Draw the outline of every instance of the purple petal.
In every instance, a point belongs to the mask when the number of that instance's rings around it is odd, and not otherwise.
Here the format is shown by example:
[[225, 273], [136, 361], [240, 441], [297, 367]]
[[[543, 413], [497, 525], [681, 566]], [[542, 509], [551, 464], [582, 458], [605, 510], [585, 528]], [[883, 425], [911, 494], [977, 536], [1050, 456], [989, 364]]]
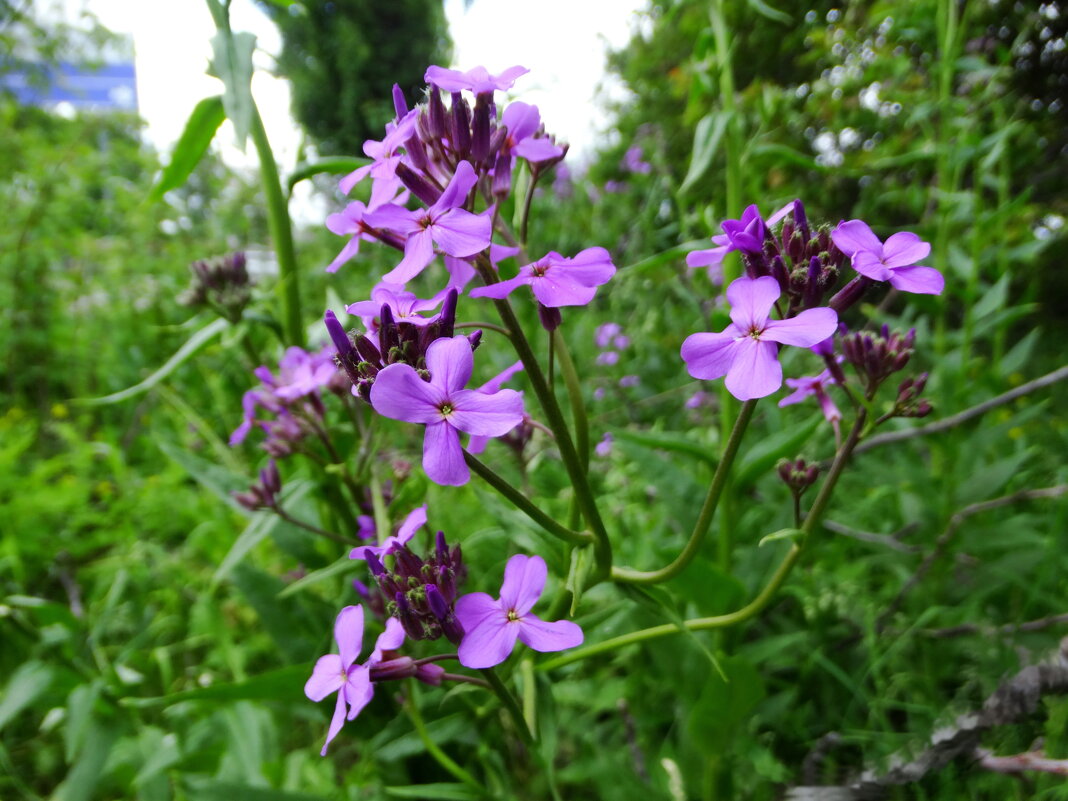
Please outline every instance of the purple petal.
[[753, 279], [743, 276], [732, 282], [727, 289], [727, 299], [731, 306], [730, 318], [743, 334], [753, 330], [763, 330], [771, 309], [780, 296], [781, 290], [777, 281], [768, 275]]
[[564, 153], [563, 149], [553, 143], [547, 138], [527, 137], [518, 142], [512, 150], [514, 154], [534, 163], [546, 161], [560, 157]]
[[523, 395], [515, 390], [504, 389], [492, 394], [488, 394], [477, 390], [462, 390], [451, 394], [450, 399], [453, 410], [447, 419], [449, 423], [457, 429], [466, 433], [481, 436], [500, 436], [510, 431], [523, 420]]
[[[454, 175], [438, 200], [430, 208], [431, 212], [440, 212], [462, 206], [465, 202], [469, 193], [478, 181], [478, 177], [470, 163], [466, 161], [460, 161], [457, 165]], [[467, 254], [451, 254], [455, 255], [469, 255]]]
[[369, 164], [357, 169], [340, 180], [338, 186], [342, 194], [348, 195], [356, 184], [363, 180], [370, 171], [373, 165]]
[[354, 720], [359, 713], [373, 698], [374, 689], [370, 679], [370, 670], [364, 666], [356, 666], [349, 671], [348, 678], [342, 692], [349, 706], [347, 720]]
[[382, 652], [400, 649], [405, 637], [403, 626], [397, 618], [391, 617], [386, 620], [385, 630], [376, 640], [374, 651], [368, 660], [367, 665], [377, 664], [382, 658]]
[[470, 82], [467, 78], [465, 73], [437, 66], [429, 66], [425, 73], [424, 80], [428, 83], [450, 92], [458, 92], [470, 87]]
[[409, 235], [405, 243], [404, 257], [400, 263], [392, 270], [383, 276], [383, 280], [390, 283], [405, 284], [425, 269], [434, 258], [433, 239], [433, 232], [429, 228]]
[[782, 373], [781, 366], [777, 360], [777, 347], [774, 342], [759, 341], [751, 337], [747, 337], [738, 343], [734, 360], [727, 374], [725, 384], [729, 392], [740, 401], [768, 396], [780, 388], [782, 382]]
[[319, 702], [332, 693], [336, 692], [345, 682], [344, 671], [342, 664], [341, 657], [335, 654], [328, 654], [319, 658], [316, 663], [312, 675], [305, 684], [304, 691], [306, 696], [312, 701]]
[[417, 232], [421, 228], [419, 221], [426, 212], [412, 211], [395, 204], [390, 203], [381, 206], [365, 214], [363, 220], [369, 227], [387, 229], [405, 235]]
[[445, 265], [450, 277], [446, 290], [453, 287], [461, 292], [474, 277], [476, 273], [475, 268], [466, 261], [447, 255], [444, 258]]
[[523, 102], [516, 101], [509, 104], [505, 109], [502, 115], [502, 124], [507, 127], [509, 138], [514, 142], [519, 142], [534, 134], [540, 125], [540, 115], [537, 107]]
[[344, 264], [353, 258], [358, 255], [361, 239], [358, 235], [352, 237], [335, 259], [326, 267], [326, 272], [331, 273], [335, 273]]
[[466, 449], [471, 455], [478, 455], [483, 453], [491, 437], [477, 436], [471, 436], [468, 441]]
[[445, 394], [440, 388], [422, 380], [410, 365], [397, 363], [387, 367], [378, 374], [371, 388], [370, 399], [372, 407], [380, 414], [386, 417], [413, 423], [430, 424], [442, 421], [440, 407], [445, 402]]
[[465, 462], [457, 431], [445, 421], [427, 425], [425, 433], [422, 462], [426, 476], [439, 485], [456, 486], [466, 484], [470, 476], [469, 470]]
[[535, 297], [544, 306], [554, 308], [569, 306], [586, 306], [596, 294], [596, 286], [591, 286], [581, 281], [563, 266], [550, 268], [543, 276], [534, 276], [530, 282]]
[[509, 559], [505, 569], [504, 578], [501, 589], [500, 604], [503, 610], [513, 610], [520, 616], [525, 615], [534, 605], [542, 593], [547, 575], [546, 562], [539, 556], [528, 557], [522, 554], [517, 554]]
[[530, 284], [534, 277], [528, 273], [521, 271], [519, 275], [511, 279], [476, 288], [470, 291], [469, 296], [473, 298], [487, 297], [497, 299], [502, 299], [506, 297], [514, 290], [523, 285]]
[[449, 397], [455, 392], [464, 388], [470, 378], [473, 367], [473, 355], [470, 342], [463, 334], [448, 338], [441, 338], [431, 343], [426, 353], [426, 366], [431, 375], [431, 385]]
[[520, 65], [515, 65], [504, 70], [496, 76], [494, 82], [499, 90], [504, 90], [511, 89], [517, 79], [527, 73], [531, 70]]
[[564, 261], [562, 267], [566, 267], [567, 273], [586, 286], [600, 286], [607, 282], [615, 274], [616, 269], [607, 250], [600, 247], [592, 247], [581, 251], [573, 257]]
[[343, 692], [338, 692], [337, 699], [334, 714], [333, 714], [324, 745], [321, 751], [321, 756], [326, 756], [329, 743], [334, 739], [341, 729], [344, 723], [346, 713], [345, 700], [345, 696]]
[[571, 621], [563, 620], [552, 622], [546, 622], [531, 614], [525, 614], [519, 621], [520, 626], [519, 637], [520, 641], [535, 651], [544, 652], [555, 652], [578, 646], [584, 642], [584, 636], [580, 627]]
[[461, 209], [452, 209], [439, 216], [430, 228], [434, 240], [446, 254], [457, 257], [473, 256], [490, 246], [492, 222], [490, 218], [465, 211]]
[[941, 273], [934, 268], [924, 266], [899, 267], [891, 271], [890, 282], [893, 287], [899, 290], [913, 293], [926, 294], [941, 294], [944, 288], [944, 279]]
[[478, 391], [488, 394], [492, 394], [498, 392], [507, 381], [518, 372], [523, 371], [523, 365], [522, 361], [518, 361], [484, 384], [478, 387]]
[[334, 628], [334, 636], [339, 648], [341, 665], [346, 669], [354, 663], [361, 650], [364, 625], [364, 612], [361, 605], [344, 607], [337, 616]]
[[784, 320], [769, 320], [764, 330], [759, 339], [802, 347], [812, 347], [833, 334], [838, 324], [837, 314], [832, 308], [820, 307], [803, 311], [795, 317]]
[[476, 592], [463, 595], [455, 602], [455, 615], [466, 631], [471, 631], [483, 624], [486, 620], [493, 619], [502, 622], [507, 620], [506, 615], [499, 602], [484, 592]]
[[461, 664], [469, 669], [478, 669], [492, 667], [505, 661], [511, 653], [519, 634], [519, 623], [506, 621], [503, 617], [499, 622], [488, 619], [478, 626], [472, 629], [465, 628], [465, 634], [458, 649], [458, 657]]
[[399, 528], [395, 539], [400, 543], [403, 544], [410, 540], [418, 529], [427, 523], [427, 505], [424, 504], [409, 513]]
[[884, 264], [890, 269], [914, 265], [927, 258], [931, 250], [930, 244], [921, 240], [918, 235], [910, 232], [900, 232], [890, 236], [883, 245], [882, 254]]
[[851, 256], [851, 265], [859, 274], [876, 281], [885, 281], [889, 279], [891, 275], [891, 271], [885, 266], [878, 255], [867, 251], [861, 251]]
[[850, 257], [859, 252], [869, 252], [878, 256], [882, 255], [882, 243], [866, 223], [857, 219], [841, 222], [831, 233], [832, 240], [839, 250]]
[[773, 214], [766, 220], [766, 225], [770, 226], [774, 225], [784, 218], [793, 211], [796, 200], [788, 203]]
[[741, 334], [732, 324], [721, 333], [696, 333], [689, 336], [684, 342], [681, 349], [681, 355], [691, 376], [698, 379], [713, 380], [725, 376], [734, 360], [738, 344], [736, 340]]
[[727, 253], [734, 249], [726, 246], [722, 246], [706, 250], [692, 251], [686, 255], [686, 262], [687, 266], [693, 268], [720, 265]]
[[490, 247], [490, 256], [491, 264], [496, 268], [500, 262], [518, 255], [521, 248], [502, 245], [493, 242]]

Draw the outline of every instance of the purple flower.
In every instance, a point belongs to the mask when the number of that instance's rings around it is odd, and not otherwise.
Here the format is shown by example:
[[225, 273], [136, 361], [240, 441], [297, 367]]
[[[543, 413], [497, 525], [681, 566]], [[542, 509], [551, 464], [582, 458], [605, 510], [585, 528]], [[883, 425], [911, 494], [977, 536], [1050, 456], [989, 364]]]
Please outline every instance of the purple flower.
[[944, 278], [938, 270], [917, 264], [930, 254], [930, 245], [911, 232], [902, 232], [891, 235], [885, 243], [881, 242], [866, 223], [860, 220], [842, 221], [831, 233], [832, 240], [839, 250], [850, 256], [853, 268], [862, 275], [875, 281], [888, 281], [894, 288], [907, 292], [923, 294], [941, 294], [944, 288]]
[[349, 554], [349, 559], [360, 559], [367, 560], [369, 553], [380, 559], [385, 555], [392, 553], [413, 538], [417, 530], [427, 523], [427, 505], [425, 504], [410, 512], [398, 529], [396, 534], [389, 537], [378, 546], [361, 545], [352, 549]]
[[354, 664], [361, 651], [364, 625], [364, 614], [362, 606], [346, 606], [336, 617], [334, 635], [340, 653], [325, 655], [319, 658], [304, 688], [306, 696], [317, 703], [336, 691], [337, 697], [335, 709], [321, 754], [325, 756], [329, 744], [341, 729], [345, 719], [353, 720], [372, 698], [374, 691], [371, 681], [371, 667], [381, 662], [385, 651], [398, 649], [403, 642], [404, 634], [401, 623], [392, 617], [387, 621], [385, 632], [377, 639], [374, 651], [363, 665]]
[[614, 338], [621, 333], [621, 328], [616, 322], [609, 322], [603, 324], [596, 329], [595, 334], [595, 343], [597, 347], [602, 349], [607, 348]]
[[627, 150], [622, 161], [621, 166], [629, 172], [640, 174], [648, 174], [652, 169], [652, 165], [642, 159], [642, 151], [640, 146], [634, 145]]
[[726, 220], [720, 225], [725, 233], [712, 236], [711, 240], [717, 247], [708, 250], [694, 251], [687, 254], [686, 261], [689, 267], [707, 267], [711, 281], [717, 284], [722, 283], [722, 272], [719, 268], [725, 256], [735, 249], [758, 256], [763, 250], [763, 245], [767, 232], [767, 226], [775, 224], [793, 210], [795, 204], [791, 202], [777, 211], [766, 223], [760, 215], [758, 207], [754, 204], [746, 208], [739, 220]]
[[610, 455], [613, 447], [614, 439], [611, 433], [606, 432], [602, 438], [595, 447], [595, 454], [599, 457], [604, 458]]
[[[523, 369], [522, 361], [518, 361], [478, 388], [478, 392], [493, 394], [499, 391], [506, 382], [514, 375]], [[492, 437], [472, 435], [469, 440], [467, 450], [473, 454], [481, 454]]]
[[366, 241], [374, 241], [385, 235], [377, 232], [363, 220], [383, 203], [403, 204], [407, 199], [407, 192], [398, 195], [376, 200], [373, 196], [369, 206], [360, 201], [354, 201], [348, 204], [342, 212], [329, 215], [326, 220], [326, 226], [331, 232], [340, 236], [351, 236], [350, 240], [326, 269], [327, 272], [334, 273], [345, 263], [358, 255], [361, 240]]
[[631, 388], [640, 385], [640, 377], [636, 375], [624, 375], [618, 382], [620, 387], [627, 388]]
[[834, 425], [842, 419], [842, 415], [827, 392], [827, 387], [836, 383], [829, 370], [825, 370], [817, 376], [807, 376], [796, 379], [788, 378], [784, 381], [788, 386], [796, 391], [779, 401], [779, 407], [783, 407], [801, 402], [809, 396], [815, 396], [827, 421]]
[[385, 137], [382, 141], [366, 140], [363, 146], [364, 153], [373, 160], [372, 164], [361, 167], [341, 179], [339, 183], [339, 190], [346, 195], [370, 173], [374, 182], [371, 198], [371, 207], [379, 205], [387, 198], [392, 198], [401, 186], [401, 181], [396, 175], [396, 168], [402, 157], [395, 152], [415, 133], [419, 111], [413, 110], [403, 116], [399, 121], [387, 123]]
[[516, 79], [529, 72], [527, 68], [517, 65], [505, 70], [497, 76], [490, 75], [486, 67], [478, 66], [466, 72], [448, 69], [437, 66], [430, 66], [426, 71], [424, 78], [426, 82], [449, 92], [471, 91], [476, 94], [491, 93], [496, 90], [504, 91], [512, 88]]
[[541, 124], [539, 111], [536, 106], [520, 102], [513, 102], [503, 111], [502, 124], [507, 127], [508, 133], [503, 146], [512, 154], [517, 155], [532, 163], [547, 161], [558, 158], [564, 154], [564, 150], [551, 142], [548, 138], [535, 136]]
[[503, 390], [490, 394], [464, 388], [472, 373], [473, 357], [469, 340], [464, 335], [435, 340], [427, 349], [425, 361], [431, 377], [429, 382], [423, 380], [412, 366], [399, 363], [391, 365], [379, 372], [370, 392], [371, 405], [384, 417], [426, 425], [423, 454], [423, 466], [427, 476], [439, 485], [463, 485], [469, 480], [469, 470], [464, 460], [458, 432], [493, 437], [505, 434], [523, 420], [523, 397], [515, 390]]
[[447, 288], [436, 294], [433, 298], [426, 300], [418, 299], [414, 293], [405, 290], [404, 286], [383, 281], [372, 289], [370, 300], [357, 302], [346, 307], [347, 314], [359, 316], [365, 321], [365, 327], [371, 328], [366, 322], [379, 315], [383, 306], [388, 306], [396, 322], [406, 322], [416, 326], [425, 326], [435, 321], [439, 316], [424, 317], [417, 313], [435, 309], [443, 302], [448, 292]]
[[543, 591], [547, 573], [546, 563], [538, 556], [514, 555], [507, 563], [499, 599], [495, 600], [485, 593], [473, 593], [462, 596], [457, 601], [455, 611], [465, 631], [458, 653], [460, 664], [473, 669], [493, 667], [507, 659], [517, 639], [536, 651], [553, 652], [581, 645], [584, 638], [581, 628], [571, 621], [546, 622], [529, 613]]
[[684, 341], [681, 352], [689, 373], [695, 378], [710, 380], [726, 376], [726, 387], [737, 399], [744, 400], [766, 397], [782, 385], [782, 370], [777, 358], [778, 343], [810, 347], [831, 335], [837, 326], [837, 314], [830, 308], [809, 309], [792, 318], [784, 320], [771, 320], [768, 315], [780, 295], [780, 287], [774, 278], [765, 276], [754, 279], [742, 277], [731, 283], [727, 290], [732, 323], [721, 333], [694, 333]]
[[502, 299], [521, 285], [530, 285], [534, 295], [543, 306], [553, 308], [565, 306], [586, 305], [593, 299], [597, 287], [607, 282], [617, 272], [608, 251], [600, 247], [593, 247], [582, 251], [572, 258], [566, 258], [555, 252], [551, 252], [538, 261], [521, 267], [518, 275], [514, 278], [474, 289], [470, 293], [471, 298], [486, 297]]
[[612, 366], [618, 363], [619, 359], [619, 352], [609, 350], [601, 352], [595, 359], [597, 365]]
[[407, 237], [402, 261], [383, 278], [390, 283], [403, 284], [415, 277], [433, 260], [435, 243], [447, 255], [458, 257], [472, 256], [490, 246], [492, 221], [488, 216], [473, 214], [460, 208], [479, 179], [470, 163], [462, 160], [457, 166], [454, 176], [437, 201], [427, 209], [411, 211], [395, 204], [385, 204], [367, 215], [365, 219], [371, 226], [390, 229]]

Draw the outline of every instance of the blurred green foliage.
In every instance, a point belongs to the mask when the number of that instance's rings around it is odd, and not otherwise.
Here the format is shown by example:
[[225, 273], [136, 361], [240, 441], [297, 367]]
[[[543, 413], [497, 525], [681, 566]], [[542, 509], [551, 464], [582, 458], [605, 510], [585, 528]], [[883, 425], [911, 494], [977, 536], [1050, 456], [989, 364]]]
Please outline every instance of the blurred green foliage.
[[[256, 188], [211, 156], [158, 206], [144, 203], [160, 165], [130, 118], [82, 115], [69, 119], [0, 102], [0, 203], [9, 211], [0, 239], [0, 339], [0, 798], [276, 801], [310, 799], [477, 798], [431, 759], [398, 695], [417, 705], [437, 746], [480, 778], [497, 798], [548, 798], [551, 792], [491, 698], [473, 687], [438, 690], [386, 686], [322, 759], [318, 755], [330, 710], [307, 702], [300, 690], [315, 657], [329, 648], [331, 619], [363, 574], [332, 545], [263, 512], [250, 515], [229, 502], [228, 490], [245, 487], [265, 459], [254, 444], [228, 449], [252, 365], [277, 359], [270, 275], [261, 276], [253, 311], [146, 394], [121, 406], [89, 407], [75, 401], [127, 388], [149, 375], [210, 319], [177, 306], [191, 259], [267, 243], [266, 223]], [[818, 539], [765, 615], [720, 635], [670, 636], [545, 673], [512, 660], [503, 677], [531, 702], [564, 799], [778, 799], [789, 785], [843, 782], [863, 767], [881, 768], [903, 748], [919, 750], [937, 729], [977, 706], [1005, 677], [1056, 648], [1063, 624], [1022, 633], [998, 628], [1065, 612], [1068, 506], [1063, 499], [1022, 500], [966, 518], [929, 574], [885, 614], [960, 509], [1022, 490], [1068, 484], [1068, 393], [1062, 383], [997, 408], [957, 429], [861, 454], [844, 479]], [[817, 221], [862, 216], [884, 231], [909, 228], [932, 240], [949, 288], [944, 300], [908, 304], [879, 295], [848, 321], [918, 328], [915, 369], [929, 369], [937, 417], [946, 417], [1061, 365], [1056, 265], [1064, 210], [1048, 74], [1036, 80], [1015, 55], [1032, 10], [1008, 13], [1011, 47], [980, 6], [966, 5], [955, 37], [938, 21], [947, 3], [857, 5], [832, 21], [826, 6], [765, 4], [726, 4], [738, 96], [742, 196], [767, 212], [800, 195]], [[676, 355], [687, 333], [723, 327], [716, 287], [684, 266], [680, 243], [706, 239], [726, 213], [725, 148], [695, 140], [700, 120], [711, 138], [722, 106], [707, 4], [657, 3], [651, 28], [614, 60], [635, 98], [615, 113], [620, 137], [587, 172], [540, 187], [531, 225], [533, 248], [569, 253], [597, 243], [611, 248], [621, 271], [589, 310], [564, 310], [564, 330], [582, 373], [594, 441], [611, 432], [615, 445], [592, 466], [620, 564], [656, 566], [675, 555], [692, 523], [721, 436], [716, 388], [688, 380]], [[732, 611], [762, 587], [785, 546], [748, 536], [793, 525], [788, 494], [764, 458], [771, 442], [818, 461], [834, 449], [813, 408], [781, 408], [762, 402], [725, 511], [738, 530], [729, 574], [713, 541], [687, 571], [647, 596], [600, 584], [583, 598], [578, 617], [592, 643], [652, 625]], [[385, 422], [379, 468], [403, 512], [427, 499], [431, 526], [462, 542], [474, 590], [493, 590], [510, 552], [540, 552], [549, 562], [548, 604], [568, 573], [567, 555], [483, 484], [438, 488], [412, 467], [419, 431]], [[328, 281], [321, 271], [343, 240], [315, 229], [298, 239], [308, 310], [362, 299], [392, 256], [372, 248]], [[1058, 778], [998, 776], [958, 762], [900, 797], [1063, 798]], [[569, 513], [566, 475], [548, 448], [520, 467], [493, 443], [485, 458], [561, 520]], [[1065, 757], [1065, 702], [1049, 698], [1040, 715], [983, 740], [996, 753], [1020, 753], [1041, 736], [1050, 757]], [[324, 527], [338, 522], [316, 468], [283, 462], [287, 509]], [[596, 363], [595, 326], [618, 320], [630, 339], [614, 365]], [[490, 330], [478, 354], [479, 381], [510, 362]], [[834, 730], [841, 738], [807, 778], [803, 767], [819, 739]], [[635, 173], [624, 153], [636, 144], [652, 169]], [[801, 352], [785, 362], [788, 376], [813, 369]], [[682, 194], [696, 151], [708, 163]], [[327, 418], [341, 431], [344, 410], [333, 404]], [[833, 135], [834, 150], [815, 147], [821, 134]], [[861, 103], [876, 82], [879, 106]]]

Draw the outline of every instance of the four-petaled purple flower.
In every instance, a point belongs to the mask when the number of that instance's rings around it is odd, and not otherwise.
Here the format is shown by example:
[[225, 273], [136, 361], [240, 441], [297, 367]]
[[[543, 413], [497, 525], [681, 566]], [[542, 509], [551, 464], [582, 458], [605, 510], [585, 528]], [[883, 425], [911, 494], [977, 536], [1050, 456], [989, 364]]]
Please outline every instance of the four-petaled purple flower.
[[789, 378], [785, 380], [786, 385], [796, 391], [779, 401], [779, 407], [783, 407], [801, 402], [809, 396], [815, 396], [827, 421], [836, 426], [842, 418], [841, 413], [827, 392], [829, 386], [837, 383], [829, 370], [825, 370], [816, 376], [807, 376], [796, 379]]
[[371, 290], [371, 300], [357, 302], [346, 307], [346, 313], [361, 317], [365, 322], [365, 327], [370, 328], [369, 322], [380, 314], [383, 306], [388, 306], [396, 322], [406, 322], [416, 326], [426, 326], [438, 319], [438, 315], [423, 317], [419, 313], [437, 308], [445, 299], [449, 288], [444, 289], [432, 298], [424, 300], [419, 298], [413, 293], [405, 290], [404, 286], [382, 281]]
[[563, 149], [556, 145], [547, 138], [535, 136], [540, 126], [540, 115], [537, 107], [521, 102], [513, 102], [503, 111], [502, 124], [509, 130], [503, 146], [512, 154], [523, 158], [532, 163], [547, 161], [558, 158], [564, 154]]
[[334, 637], [339, 649], [339, 654], [328, 654], [319, 658], [304, 689], [306, 696], [317, 703], [333, 693], [337, 693], [335, 709], [321, 755], [326, 756], [328, 746], [343, 726], [345, 719], [353, 720], [372, 698], [374, 691], [371, 679], [371, 668], [382, 661], [384, 652], [398, 649], [404, 640], [404, 631], [399, 621], [394, 618], [387, 619], [385, 631], [378, 637], [374, 651], [363, 665], [354, 664], [362, 648], [364, 617], [363, 606], [346, 606], [337, 616], [334, 628]]
[[875, 281], [887, 281], [896, 289], [907, 292], [923, 294], [941, 294], [944, 288], [944, 278], [938, 270], [917, 264], [930, 254], [930, 245], [911, 232], [901, 232], [891, 235], [885, 243], [881, 242], [866, 223], [860, 220], [842, 221], [830, 234], [837, 248], [850, 257], [853, 268], [862, 275]]
[[456, 601], [455, 613], [466, 631], [458, 649], [459, 662], [466, 667], [474, 669], [492, 667], [506, 660], [518, 639], [532, 649], [542, 652], [555, 652], [580, 645], [584, 638], [581, 627], [570, 621], [545, 622], [529, 612], [542, 594], [547, 575], [546, 563], [538, 556], [514, 555], [507, 563], [499, 600], [480, 592], [464, 595]]
[[389, 554], [412, 539], [419, 528], [427, 523], [427, 505], [423, 504], [409, 513], [398, 529], [396, 534], [388, 537], [379, 545], [358, 545], [349, 552], [349, 559], [360, 559], [367, 560], [370, 553], [381, 560], [384, 555]]
[[386, 417], [426, 425], [422, 464], [427, 476], [439, 485], [463, 485], [469, 480], [469, 470], [464, 460], [458, 432], [462, 431], [474, 435], [494, 437], [505, 434], [521, 422], [524, 414], [522, 394], [506, 389], [491, 394], [465, 388], [473, 369], [473, 358], [470, 341], [464, 335], [435, 340], [426, 351], [426, 365], [431, 377], [429, 382], [423, 380], [412, 366], [399, 363], [391, 365], [379, 372], [370, 392], [370, 402], [376, 411]]
[[764, 276], [756, 279], [742, 277], [731, 283], [727, 290], [732, 323], [721, 333], [697, 333], [687, 337], [682, 346], [681, 354], [689, 372], [694, 378], [710, 380], [726, 376], [726, 387], [737, 399], [746, 400], [768, 396], [782, 385], [782, 369], [777, 359], [778, 343], [809, 347], [832, 335], [837, 325], [837, 315], [832, 309], [823, 307], [804, 311], [792, 318], [784, 320], [769, 320], [770, 311], [782, 292], [775, 278]]
[[458, 257], [472, 256], [490, 246], [492, 221], [489, 216], [473, 214], [460, 208], [479, 179], [470, 163], [462, 160], [457, 166], [454, 176], [437, 201], [425, 210], [409, 210], [395, 204], [385, 204], [363, 218], [373, 227], [390, 229], [406, 237], [403, 260], [382, 278], [385, 282], [404, 284], [416, 276], [433, 260], [435, 243], [447, 255]]
[[496, 90], [503, 91], [511, 89], [516, 79], [529, 72], [527, 68], [517, 65], [505, 70], [497, 76], [492, 76], [484, 66], [478, 66], [466, 72], [448, 69], [437, 66], [430, 66], [425, 72], [424, 81], [449, 92], [471, 91], [476, 94], [491, 93]]
[[514, 278], [474, 289], [469, 293], [472, 298], [478, 297], [503, 298], [522, 285], [531, 285], [534, 296], [545, 307], [579, 306], [588, 304], [594, 297], [597, 287], [607, 282], [617, 272], [608, 251], [600, 247], [592, 247], [582, 251], [572, 258], [567, 258], [555, 252], [551, 252], [538, 261], [521, 267], [518, 275]]
[[417, 110], [413, 110], [403, 116], [399, 121], [387, 123], [385, 137], [381, 140], [365, 140], [363, 147], [364, 153], [374, 161], [370, 164], [363, 166], [345, 176], [339, 183], [339, 190], [346, 195], [370, 173], [374, 182], [370, 205], [374, 207], [393, 197], [401, 186], [401, 181], [396, 175], [396, 168], [402, 157], [395, 152], [414, 134], [419, 114]]
[[727, 254], [736, 250], [756, 255], [761, 254], [767, 233], [767, 226], [777, 223], [793, 210], [793, 201], [777, 211], [766, 222], [761, 216], [755, 203], [746, 208], [739, 220], [726, 220], [720, 225], [725, 233], [712, 236], [711, 240], [717, 247], [707, 250], [693, 251], [687, 254], [686, 262], [689, 267], [707, 267], [710, 279], [717, 284], [722, 282], [721, 263]]

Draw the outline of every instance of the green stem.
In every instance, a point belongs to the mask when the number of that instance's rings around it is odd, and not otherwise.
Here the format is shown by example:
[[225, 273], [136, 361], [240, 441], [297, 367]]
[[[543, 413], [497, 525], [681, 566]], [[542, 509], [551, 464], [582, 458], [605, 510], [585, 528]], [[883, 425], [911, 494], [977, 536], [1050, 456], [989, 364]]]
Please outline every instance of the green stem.
[[292, 225], [276, 162], [257, 108], [252, 108], [250, 134], [259, 157], [261, 178], [267, 210], [269, 228], [279, 267], [278, 297], [282, 310], [282, 320], [288, 345], [303, 346], [304, 342], [299, 281], [292, 232]]
[[513, 694], [507, 688], [496, 673], [493, 668], [485, 668], [480, 671], [489, 683], [490, 687], [499, 699], [511, 718], [522, 740], [533, 754], [535, 751], [535, 740], [528, 726], [522, 710]]
[[748, 400], [742, 406], [713, 477], [703, 505], [689, 539], [683, 549], [673, 562], [661, 569], [652, 571], [639, 571], [627, 568], [612, 568], [611, 579], [621, 583], [654, 584], [665, 581], [677, 575], [692, 561], [699, 551], [703, 540], [710, 526], [720, 498], [739, 447], [756, 405], [757, 400]]
[[410, 698], [405, 707], [416, 731], [428, 752], [451, 775], [483, 796], [489, 796], [487, 789], [473, 776], [441, 750], [429, 735], [427, 728], [418, 709], [418, 693], [416, 683], [414, 679], [410, 683]]
[[590, 544], [593, 538], [588, 533], [574, 531], [564, 526], [536, 506], [524, 495], [476, 457], [465, 450], [464, 455], [465, 462], [477, 474], [504, 497], [549, 533], [567, 542], [582, 545]]
[[[861, 410], [846, 442], [838, 452], [826, 479], [801, 528], [806, 535], [800, 544], [793, 544], [767, 584], [752, 601], [740, 609], [724, 615], [686, 620], [681, 625], [691, 631], [720, 629], [736, 625], [752, 618], [765, 609], [786, 579], [799, 558], [808, 539], [824, 512], [839, 478], [863, 431], [866, 417], [865, 411]], [[623, 635], [553, 658], [538, 665], [539, 670], [551, 670], [599, 654], [611, 652], [625, 646], [679, 633], [680, 625], [672, 623], [649, 628]]]
[[[560, 408], [537, 359], [507, 298], [494, 301], [505, 328], [511, 332], [511, 340], [544, 413], [548, 424], [555, 436], [557, 446], [571, 482], [580, 508], [591, 530], [594, 542], [594, 553], [599, 575], [594, 578], [606, 578], [611, 570], [612, 558], [611, 545], [593, 493]], [[483, 281], [488, 284], [495, 283], [499, 280], [485, 256], [480, 256], [476, 263]]]
[[552, 336], [558, 360], [570, 402], [575, 429], [576, 445], [583, 469], [588, 473], [590, 453], [588, 421], [582, 393], [580, 379], [565, 341], [558, 329], [553, 332]]
[[357, 541], [353, 540], [304, 522], [292, 516], [279, 507], [273, 507], [273, 510], [279, 517], [293, 525], [348, 547], [354, 545]]

